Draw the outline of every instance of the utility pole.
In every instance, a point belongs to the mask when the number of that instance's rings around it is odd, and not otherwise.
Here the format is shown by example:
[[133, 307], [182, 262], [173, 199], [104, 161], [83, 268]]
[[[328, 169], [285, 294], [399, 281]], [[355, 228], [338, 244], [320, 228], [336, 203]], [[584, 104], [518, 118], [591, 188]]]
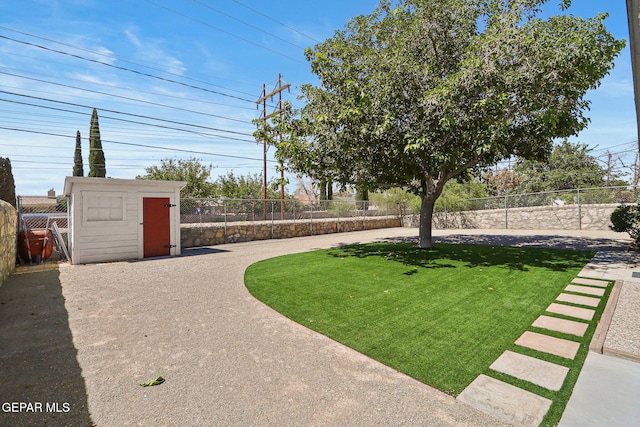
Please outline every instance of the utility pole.
[[[282, 93], [285, 90], [290, 90], [290, 85], [289, 83], [283, 85], [282, 76], [280, 73], [278, 76], [276, 88], [271, 92], [267, 94], [267, 85], [263, 83], [263, 89], [261, 97], [255, 102], [258, 106], [262, 104], [263, 108], [261, 120], [265, 121], [274, 116], [283, 112]], [[263, 143], [263, 172], [264, 181], [263, 186], [263, 200], [264, 198], [263, 209], [264, 219], [267, 219], [267, 144], [266, 139]], [[283, 221], [285, 214], [284, 189], [284, 170], [282, 161], [280, 165], [281, 167], [281, 218]], [[274, 95], [278, 95], [278, 103], [275, 111], [268, 115], [267, 114], [267, 99], [273, 100]], [[282, 136], [280, 133], [279, 138], [281, 142]]]

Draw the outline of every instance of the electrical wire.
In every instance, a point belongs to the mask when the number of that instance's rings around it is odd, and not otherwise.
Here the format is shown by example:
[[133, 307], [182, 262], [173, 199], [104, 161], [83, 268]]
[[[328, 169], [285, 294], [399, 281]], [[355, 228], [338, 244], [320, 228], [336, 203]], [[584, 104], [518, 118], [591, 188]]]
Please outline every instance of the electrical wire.
[[300, 60], [273, 49], [264, 46], [250, 40], [214, 26], [208, 23], [195, 18], [167, 7], [159, 4], [151, 0], [143, 0], [148, 3], [182, 17], [203, 25], [234, 38], [238, 39], [242, 41], [283, 57], [298, 63], [303, 64], [307, 64]]
[[[153, 120], [203, 129], [245, 136], [253, 136], [250, 133], [234, 131], [211, 127], [192, 124], [165, 119], [160, 119], [149, 116], [123, 112], [115, 110], [101, 108], [100, 111], [104, 111], [112, 113]], [[8, 94], [14, 96], [22, 97], [71, 106], [89, 109], [93, 109], [93, 107], [80, 104], [54, 100], [45, 98], [21, 94], [0, 90], [0, 93]], [[0, 98], [0, 101], [43, 108], [52, 109], [59, 111], [75, 113], [76, 114], [83, 114], [83, 113], [71, 110], [59, 109], [52, 107], [48, 107], [35, 104]], [[144, 123], [145, 125], [167, 128], [166, 127], [159, 125]], [[182, 130], [184, 129], [171, 128], [174, 130]], [[116, 119], [120, 120], [124, 121], [124, 119]], [[139, 124], [138, 122], [131, 122]]]
[[103, 52], [77, 46], [63, 42], [40, 36], [6, 27], [0, 25], [0, 29], [13, 32], [41, 40], [83, 51], [108, 58], [114, 60], [146, 68], [151, 70], [178, 77], [188, 80], [212, 86], [250, 96], [254, 95], [253, 94], [235, 89], [215, 84], [205, 81], [186, 76], [146, 65], [124, 58], [119, 58], [112, 55], [108, 55]]
[[48, 51], [90, 62], [121, 70], [171, 83], [198, 90], [231, 98], [253, 103], [254, 101], [249, 99], [197, 86], [162, 77], [132, 69], [111, 64], [93, 59], [47, 47], [22, 40], [15, 39], [4, 35], [0, 35], [0, 38]]
[[322, 42], [311, 36], [301, 32], [300, 31], [269, 16], [251, 7], [236, 0], [231, 0], [235, 3], [247, 9], [268, 19], [284, 27], [317, 43], [321, 43]]
[[259, 27], [242, 20], [224, 12], [199, 0], [191, 0], [195, 3], [207, 8], [231, 19], [241, 23], [247, 26], [270, 36], [288, 44], [304, 51], [305, 47], [297, 45], [289, 40], [283, 38], [267, 31], [266, 31]]
[[[223, 154], [210, 152], [174, 148], [170, 147], [165, 147], [147, 144], [131, 143], [111, 140], [101, 139], [101, 143], [106, 143], [129, 146], [169, 151], [203, 155], [228, 158], [258, 161], [264, 161], [264, 159], [244, 156]], [[45, 132], [9, 127], [0, 126], [0, 129], [26, 133], [66, 138], [72, 138], [70, 135], [58, 134], [50, 132]], [[279, 163], [276, 161], [267, 159], [267, 162], [272, 163]]]
[[[69, 88], [112, 97], [132, 101], [139, 103], [147, 104], [175, 110], [217, 118], [244, 123], [248, 123], [247, 121], [203, 112], [167, 105], [139, 99], [118, 95], [111, 93], [98, 91], [60, 83], [53, 82], [41, 79], [0, 71], [1, 74], [33, 81]], [[136, 91], [138, 90], [126, 88], [128, 90]], [[218, 104], [222, 106], [226, 104]], [[158, 94], [152, 93], [152, 94], [156, 95]], [[187, 99], [183, 98], [178, 98], [181, 99]]]

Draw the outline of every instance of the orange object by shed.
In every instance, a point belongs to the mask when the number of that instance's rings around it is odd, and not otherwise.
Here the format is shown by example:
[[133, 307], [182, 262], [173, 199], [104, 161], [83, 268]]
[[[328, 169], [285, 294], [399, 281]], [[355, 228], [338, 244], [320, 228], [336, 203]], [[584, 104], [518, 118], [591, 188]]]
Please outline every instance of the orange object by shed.
[[19, 232], [19, 251], [23, 262], [29, 262], [29, 261], [38, 263], [47, 259], [51, 256], [53, 249], [53, 237], [50, 230], [24, 230]]

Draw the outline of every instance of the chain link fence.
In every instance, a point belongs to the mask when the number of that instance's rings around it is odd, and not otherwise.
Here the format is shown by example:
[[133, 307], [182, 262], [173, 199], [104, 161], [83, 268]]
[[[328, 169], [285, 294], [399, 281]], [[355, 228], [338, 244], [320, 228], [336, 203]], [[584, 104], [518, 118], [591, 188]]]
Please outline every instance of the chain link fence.
[[276, 221], [310, 222], [323, 219], [362, 218], [400, 215], [400, 206], [391, 204], [379, 206], [367, 201], [333, 200], [329, 201], [303, 201], [296, 199], [277, 200], [273, 199], [264, 200], [260, 199], [205, 199], [183, 198], [180, 205], [181, 224], [205, 224], [214, 223]]
[[68, 201], [66, 197], [46, 196], [17, 196], [18, 226], [19, 230], [30, 229], [48, 229], [52, 223], [56, 223], [61, 232], [66, 233], [69, 225], [68, 206]]
[[600, 204], [621, 204], [638, 203], [640, 199], [640, 187], [628, 186], [618, 186], [616, 187], [603, 187], [546, 192], [506, 195], [493, 197], [470, 199], [461, 202], [458, 211], [488, 210], [495, 209], [504, 209], [526, 207], [553, 206]]
[[68, 199], [51, 194], [47, 196], [20, 196], [16, 197], [18, 218], [18, 233], [16, 240], [16, 250], [22, 263], [39, 263], [49, 258], [53, 252], [54, 241], [58, 252], [63, 256], [68, 259], [67, 245], [70, 225], [68, 210]]
[[616, 186], [521, 194], [510, 194], [493, 197], [466, 199], [461, 199], [444, 207], [436, 207], [434, 214], [434, 227], [439, 228], [502, 228], [535, 229], [581, 229], [609, 230], [611, 214], [619, 204], [640, 203], [640, 188], [633, 186]]

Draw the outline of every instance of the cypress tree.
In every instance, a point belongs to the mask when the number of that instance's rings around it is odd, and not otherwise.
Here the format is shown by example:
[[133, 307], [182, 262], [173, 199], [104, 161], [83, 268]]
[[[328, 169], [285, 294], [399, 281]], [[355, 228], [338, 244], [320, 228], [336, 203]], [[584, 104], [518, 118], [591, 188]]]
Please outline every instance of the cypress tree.
[[76, 141], [74, 159], [73, 176], [80, 176], [80, 177], [84, 176], [83, 165], [81, 150], [81, 135], [78, 129], [76, 136]]
[[4, 200], [16, 208], [16, 199], [14, 178], [12, 172], [10, 158], [0, 158], [0, 200]]
[[93, 110], [90, 127], [90, 142], [89, 165], [90, 168], [89, 177], [106, 177], [106, 173], [105, 158], [101, 143], [98, 118], [97, 110], [94, 108]]

